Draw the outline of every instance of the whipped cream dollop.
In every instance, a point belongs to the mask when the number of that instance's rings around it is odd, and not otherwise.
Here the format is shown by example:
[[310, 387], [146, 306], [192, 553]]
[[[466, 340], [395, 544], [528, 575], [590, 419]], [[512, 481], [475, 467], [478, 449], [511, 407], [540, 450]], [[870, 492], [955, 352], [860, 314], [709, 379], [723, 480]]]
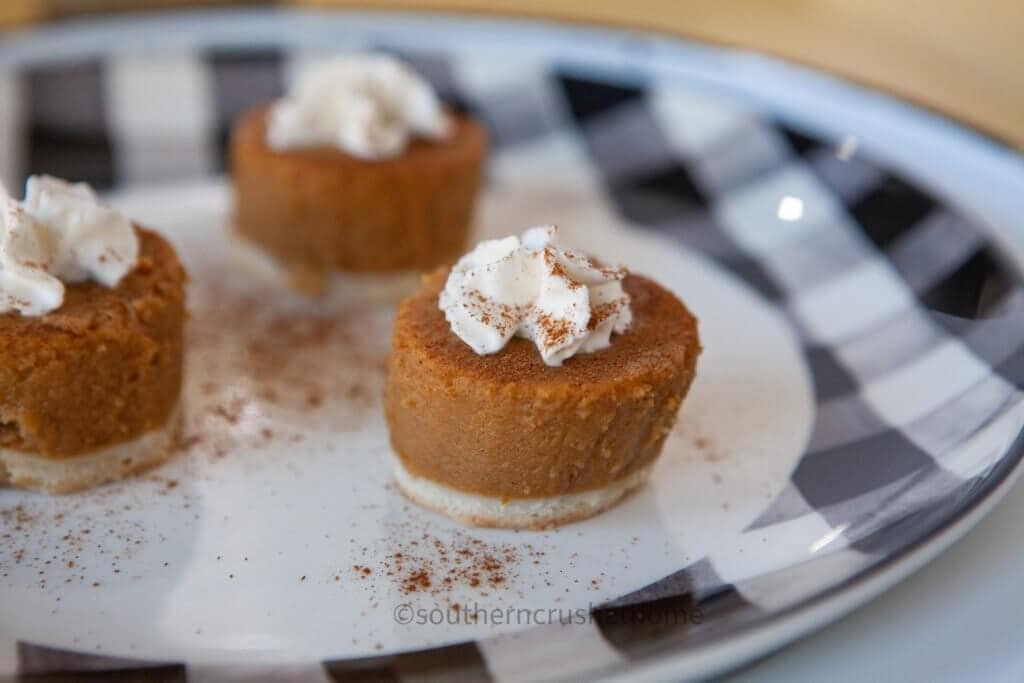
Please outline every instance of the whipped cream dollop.
[[0, 314], [15, 311], [26, 316], [40, 316], [58, 309], [64, 301], [64, 284], [92, 280], [108, 287], [115, 287], [137, 264], [139, 249], [138, 238], [130, 220], [114, 209], [101, 204], [89, 186], [83, 183], [72, 184], [54, 177], [42, 175], [30, 177], [27, 182], [25, 200], [19, 202], [0, 190]]
[[546, 225], [528, 229], [521, 235], [482, 242], [455, 264], [439, 297], [439, 306], [455, 334], [480, 355], [496, 353], [515, 335], [534, 341], [546, 365], [558, 366], [578, 352], [590, 352], [609, 347], [612, 333], [621, 334], [628, 329], [632, 320], [629, 295], [623, 290], [622, 281], [627, 273], [625, 269], [605, 267], [588, 257], [574, 253], [555, 244], [556, 226]]
[[333, 145], [356, 157], [373, 160], [391, 158], [402, 153], [413, 135], [440, 140], [449, 134], [450, 124], [440, 100], [429, 84], [411, 69], [394, 58], [381, 55], [358, 55], [337, 57], [312, 67], [299, 78], [292, 92], [272, 105], [267, 130], [267, 143], [273, 149], [280, 150], [327, 145]]

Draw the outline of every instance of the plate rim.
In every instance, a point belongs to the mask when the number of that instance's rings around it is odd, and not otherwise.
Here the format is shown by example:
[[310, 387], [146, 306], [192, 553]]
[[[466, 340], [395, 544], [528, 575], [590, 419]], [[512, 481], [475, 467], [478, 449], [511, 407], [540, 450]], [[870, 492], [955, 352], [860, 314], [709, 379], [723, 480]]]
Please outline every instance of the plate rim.
[[[995, 508], [1018, 483], [1024, 470], [1024, 429], [1017, 436], [996, 469], [1005, 469], [997, 479], [986, 478], [980, 491], [945, 524], [932, 530], [916, 544], [884, 558], [843, 581], [783, 610], [765, 615], [760, 621], [739, 627], [723, 637], [683, 653], [655, 653], [645, 659], [631, 660], [627, 665], [628, 674], [613, 671], [597, 680], [611, 681], [654, 681], [659, 680], [658, 673], [669, 673], [665, 664], [679, 663], [691, 656], [695, 661], [702, 654], [708, 662], [705, 668], [691, 666], [682, 670], [683, 680], [723, 674], [741, 669], [761, 657], [768, 656], [805, 637], [815, 630], [833, 624], [854, 610], [867, 605], [938, 557], [953, 544], [964, 537]], [[745, 654], [731, 658], [720, 652], [736, 641], [753, 640], [772, 631], [787, 631], [787, 626], [792, 630], [751, 644]]]

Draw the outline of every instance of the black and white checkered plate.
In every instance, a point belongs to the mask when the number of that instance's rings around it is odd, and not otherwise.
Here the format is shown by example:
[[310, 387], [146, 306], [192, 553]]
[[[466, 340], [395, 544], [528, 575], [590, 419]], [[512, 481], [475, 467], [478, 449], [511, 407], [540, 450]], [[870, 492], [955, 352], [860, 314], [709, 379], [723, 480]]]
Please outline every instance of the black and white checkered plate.
[[[1019, 470], [1024, 409], [1024, 297], [1017, 268], [1024, 203], [1024, 163], [1018, 154], [950, 122], [852, 85], [758, 56], [632, 33], [475, 19], [282, 12], [157, 15], [64, 25], [4, 38], [0, 48], [0, 175], [11, 186], [38, 171], [90, 182], [168, 233], [187, 257], [204, 251], [183, 214], [224, 217], [223, 150], [229, 124], [247, 105], [276, 96], [304, 60], [335, 51], [373, 48], [397, 52], [427, 76], [450, 103], [479, 115], [491, 132], [494, 154], [481, 232], [515, 232], [538, 220], [558, 222], [583, 246], [655, 273], [693, 304], [706, 327], [709, 358], [685, 415], [702, 433], [675, 435], [662, 471], [679, 495], [663, 484], [597, 521], [533, 539], [555, 557], [593, 554], [610, 589], [572, 593], [571, 584], [592, 580], [590, 566], [573, 561], [521, 579], [516, 599], [526, 605], [543, 580], [586, 616], [576, 623], [408, 630], [393, 622], [393, 607], [410, 599], [381, 587], [369, 614], [318, 593], [301, 624], [279, 616], [307, 598], [289, 593], [293, 567], [278, 567], [221, 605], [218, 587], [120, 558], [145, 591], [162, 590], [168, 597], [136, 621], [129, 586], [88, 591], [53, 574], [38, 526], [19, 526], [15, 512], [4, 515], [0, 553], [0, 674], [141, 670], [156, 680], [202, 680], [238, 674], [293, 675], [298, 680], [507, 680], [700, 675], [735, 666], [833, 619], [906, 575], [964, 532], [1005, 492]], [[168, 512], [135, 521], [139, 534], [170, 537], [190, 568], [220, 562], [198, 531], [175, 542]], [[221, 615], [266, 600], [264, 632]], [[43, 505], [38, 497], [0, 491], [0, 510]], [[718, 463], [691, 464], [695, 441], [719, 444]], [[191, 601], [217, 606], [190, 622], [167, 606]], [[354, 448], [379, 457], [381, 427], [375, 417], [372, 428]], [[327, 541], [293, 528], [311, 558]], [[723, 493], [704, 508], [685, 505], [720, 483]], [[511, 596], [475, 596], [476, 603], [508, 607]], [[107, 563], [100, 544], [81, 550], [94, 564]], [[118, 492], [95, 495], [98, 510]], [[218, 510], [210, 497], [196, 518]], [[336, 525], [359, 526], [343, 514]], [[431, 518], [438, 535], [450, 528]]]

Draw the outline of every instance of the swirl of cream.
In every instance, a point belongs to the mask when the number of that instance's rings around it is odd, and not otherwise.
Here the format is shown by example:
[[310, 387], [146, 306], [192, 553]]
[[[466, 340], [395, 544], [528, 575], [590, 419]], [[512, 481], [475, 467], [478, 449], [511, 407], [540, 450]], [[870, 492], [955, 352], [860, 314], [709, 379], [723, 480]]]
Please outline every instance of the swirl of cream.
[[555, 244], [556, 227], [548, 225], [530, 228], [521, 235], [482, 242], [455, 264], [439, 297], [439, 305], [454, 333], [480, 355], [493, 354], [502, 349], [514, 335], [533, 341], [547, 366], [558, 366], [577, 353], [591, 352], [608, 347], [613, 333], [620, 334], [628, 330], [632, 320], [629, 295], [623, 290], [622, 281], [626, 275], [626, 269], [607, 267]]
[[412, 70], [394, 58], [381, 55], [354, 55], [334, 58], [311, 67], [297, 81], [291, 92], [272, 105], [267, 128], [267, 143], [272, 149], [283, 150], [319, 146], [334, 146], [356, 157], [371, 160], [392, 158], [402, 153], [413, 135], [437, 140], [448, 136], [450, 124], [439, 99], [429, 84]]
[[0, 192], [3, 209], [0, 215], [0, 313], [15, 311], [26, 316], [40, 316], [60, 308], [64, 298], [64, 284], [93, 280], [107, 287], [115, 287], [137, 264], [139, 249], [138, 238], [131, 223], [123, 214], [101, 203], [87, 184], [74, 184], [49, 176], [31, 176], [27, 183], [25, 201], [19, 202]]

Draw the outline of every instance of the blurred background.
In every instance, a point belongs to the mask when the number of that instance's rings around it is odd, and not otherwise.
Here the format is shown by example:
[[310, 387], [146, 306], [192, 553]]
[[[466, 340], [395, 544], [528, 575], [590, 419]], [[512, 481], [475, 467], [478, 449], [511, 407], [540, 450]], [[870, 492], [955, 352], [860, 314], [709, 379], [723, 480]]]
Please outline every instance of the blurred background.
[[419, 0], [410, 3], [391, 0], [289, 0], [259, 3], [225, 0], [0, 0], [0, 26], [9, 28], [76, 15], [218, 5], [274, 5], [479, 12], [542, 17], [651, 29], [760, 50], [818, 67], [896, 93], [923, 106], [939, 110], [1019, 148], [1024, 148], [1024, 10], [1021, 0], [990, 0], [972, 3], [959, 0], [721, 0], [717, 2], [690, 0]]

